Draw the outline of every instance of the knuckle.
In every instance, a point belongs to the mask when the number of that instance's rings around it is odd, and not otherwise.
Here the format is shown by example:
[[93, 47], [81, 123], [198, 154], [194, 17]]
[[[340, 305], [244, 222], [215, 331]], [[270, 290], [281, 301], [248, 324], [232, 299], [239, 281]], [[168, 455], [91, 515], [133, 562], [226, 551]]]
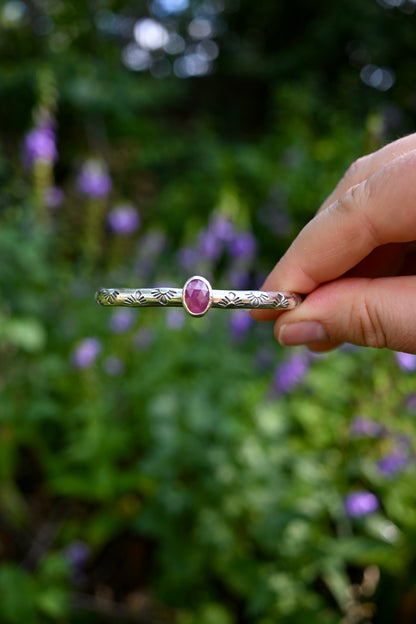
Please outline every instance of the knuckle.
[[416, 149], [414, 149], [404, 155], [403, 160], [403, 161], [412, 171], [413, 173], [416, 162]]
[[362, 229], [365, 230], [373, 247], [377, 247], [385, 242], [376, 225], [376, 220], [372, 217], [368, 208], [371, 204], [372, 197], [374, 190], [369, 179], [365, 179], [360, 183], [350, 187], [346, 193], [340, 198], [337, 201], [333, 206], [334, 210], [353, 216], [358, 222], [356, 230]]
[[354, 162], [352, 162], [339, 181], [334, 190], [324, 203], [321, 209], [326, 208], [332, 204], [336, 204], [340, 196], [348, 192], [350, 188], [355, 186], [363, 181], [367, 176], [369, 169], [372, 155], [368, 155], [357, 158]]
[[377, 303], [377, 299], [373, 299], [369, 294], [370, 288], [361, 293], [361, 298], [357, 308], [358, 314], [355, 316], [354, 305], [352, 311], [356, 319], [352, 319], [352, 326], [356, 325], [357, 337], [357, 343], [363, 345], [380, 349], [388, 346], [387, 338], [384, 327], [382, 314], [381, 314]]
[[369, 194], [368, 183], [366, 179], [363, 182], [350, 186], [346, 192], [333, 203], [332, 208], [337, 212], [347, 213], [358, 212], [360, 211], [367, 200]]
[[357, 159], [349, 166], [344, 175], [342, 179], [343, 183], [347, 186], [351, 186], [355, 185], [360, 182], [365, 177], [365, 173], [370, 156], [362, 156]]
[[357, 213], [361, 213], [364, 207], [368, 202], [371, 195], [371, 191], [370, 184], [368, 179], [364, 179], [364, 180], [350, 187], [343, 197], [340, 198], [340, 202], [343, 207], [349, 211], [357, 211]]
[[396, 176], [401, 173], [404, 179], [408, 180], [408, 190], [413, 194], [416, 187], [412, 182], [414, 179], [414, 173], [416, 166], [416, 150], [412, 150], [412, 151], [398, 158], [393, 162], [392, 171], [392, 175]]

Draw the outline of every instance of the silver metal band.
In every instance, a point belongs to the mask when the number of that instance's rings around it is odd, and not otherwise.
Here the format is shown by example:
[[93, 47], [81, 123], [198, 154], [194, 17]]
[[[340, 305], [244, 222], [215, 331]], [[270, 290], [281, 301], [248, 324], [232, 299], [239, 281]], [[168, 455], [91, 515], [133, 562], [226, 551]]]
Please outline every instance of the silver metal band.
[[146, 288], [101, 288], [95, 295], [97, 303], [104, 306], [151, 307], [182, 307], [193, 316], [203, 316], [210, 308], [235, 309], [258, 309], [287, 310], [295, 308], [301, 302], [301, 298], [298, 294], [289, 292], [273, 292], [257, 290], [214, 290], [205, 278], [198, 276], [194, 276], [187, 281], [183, 288], [162, 287]]

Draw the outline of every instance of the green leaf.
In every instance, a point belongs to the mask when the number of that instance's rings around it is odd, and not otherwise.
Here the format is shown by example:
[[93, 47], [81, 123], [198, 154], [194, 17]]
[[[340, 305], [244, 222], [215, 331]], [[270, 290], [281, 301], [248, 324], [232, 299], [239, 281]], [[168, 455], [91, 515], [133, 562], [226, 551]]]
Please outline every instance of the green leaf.
[[21, 624], [24, 622], [36, 624], [38, 620], [36, 613], [36, 590], [35, 585], [32, 579], [26, 572], [11, 564], [7, 564], [0, 567], [0, 621], [10, 624]]
[[52, 586], [47, 588], [40, 590], [36, 597], [36, 605], [43, 614], [55, 619], [58, 618], [63, 618], [66, 614], [68, 610], [68, 593], [64, 588], [56, 586]]
[[0, 337], [3, 342], [10, 343], [21, 349], [30, 353], [34, 353], [42, 350], [46, 343], [46, 332], [43, 325], [37, 319], [31, 318], [12, 318], [4, 323], [0, 330]]

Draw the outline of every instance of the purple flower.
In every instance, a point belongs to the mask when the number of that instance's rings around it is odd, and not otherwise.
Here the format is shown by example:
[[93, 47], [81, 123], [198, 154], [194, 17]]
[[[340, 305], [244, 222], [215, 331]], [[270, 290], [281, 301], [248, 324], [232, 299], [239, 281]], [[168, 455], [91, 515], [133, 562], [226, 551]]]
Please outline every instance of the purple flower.
[[216, 262], [221, 255], [223, 248], [223, 243], [221, 239], [213, 232], [209, 230], [203, 230], [200, 234], [198, 244], [198, 249], [200, 253], [206, 259], [212, 262]]
[[103, 368], [106, 373], [110, 376], [114, 377], [118, 376], [122, 374], [124, 370], [124, 362], [118, 357], [114, 355], [110, 355], [104, 360], [103, 364]]
[[56, 162], [58, 155], [56, 145], [56, 139], [54, 130], [51, 126], [46, 124], [44, 125], [32, 128], [25, 136], [23, 146], [23, 163], [27, 168], [31, 168], [35, 161], [42, 161], [48, 163], [52, 163]]
[[310, 361], [307, 353], [302, 352], [295, 353], [285, 360], [277, 367], [274, 378], [274, 387], [277, 394], [290, 393], [296, 386], [302, 382], [305, 377], [308, 370]]
[[116, 334], [120, 334], [128, 331], [133, 324], [135, 320], [135, 315], [133, 310], [121, 308], [114, 311], [110, 319], [110, 328], [112, 332]]
[[239, 310], [235, 310], [230, 317], [230, 329], [233, 340], [238, 341], [242, 339], [246, 335], [252, 324], [253, 320], [250, 316], [247, 311]]
[[396, 361], [398, 365], [401, 370], [408, 373], [416, 371], [416, 355], [408, 353], [402, 352], [395, 352]]
[[346, 342], [346, 343], [341, 344], [338, 350], [341, 351], [349, 353], [353, 353], [359, 351], [359, 350], [365, 348], [353, 344], [351, 343]]
[[60, 207], [64, 199], [64, 194], [61, 188], [56, 186], [52, 186], [47, 188], [44, 195], [44, 199], [46, 206], [50, 208], [55, 209]]
[[234, 239], [235, 230], [234, 226], [230, 220], [221, 215], [214, 215], [211, 219], [208, 228], [212, 235], [221, 241], [226, 243], [232, 241], [233, 237]]
[[357, 416], [357, 417], [353, 419], [351, 426], [351, 433], [355, 436], [364, 436], [366, 437], [377, 438], [384, 434], [384, 429], [382, 425], [375, 421], [364, 417]]
[[416, 393], [411, 393], [406, 397], [405, 401], [405, 405], [407, 410], [412, 413], [416, 413]]
[[203, 256], [203, 258], [212, 262], [216, 262], [220, 257], [224, 249], [224, 244], [229, 244], [234, 238], [235, 234], [233, 224], [221, 215], [213, 215], [207, 227], [200, 232], [198, 242], [198, 254]]
[[244, 232], [242, 233], [238, 233], [230, 244], [229, 251], [232, 256], [236, 258], [240, 258], [242, 257], [246, 258], [250, 258], [254, 256], [257, 248], [257, 244], [255, 239], [253, 235], [249, 232]]
[[76, 185], [79, 191], [85, 196], [91, 198], [96, 198], [103, 197], [109, 194], [112, 188], [112, 182], [106, 167], [101, 161], [94, 159], [90, 159], [85, 162], [82, 167], [76, 181]]
[[76, 540], [67, 546], [64, 550], [64, 554], [71, 566], [78, 568], [84, 566], [90, 556], [91, 550], [87, 543], [81, 540]]
[[166, 324], [169, 329], [176, 330], [180, 329], [184, 325], [185, 319], [185, 315], [184, 310], [180, 309], [168, 309], [166, 317]]
[[71, 583], [76, 586], [81, 586], [86, 582], [86, 577], [83, 569], [89, 558], [91, 553], [91, 550], [87, 543], [81, 540], [76, 540], [63, 549], [63, 553], [69, 565]]
[[189, 247], [183, 247], [178, 253], [178, 261], [180, 265], [184, 270], [188, 271], [193, 269], [196, 265], [199, 259], [199, 255], [196, 249]]
[[102, 346], [99, 340], [93, 337], [88, 337], [79, 342], [72, 353], [71, 358], [72, 364], [79, 369], [89, 368], [95, 361], [102, 348]]
[[233, 288], [245, 289], [250, 287], [251, 281], [250, 275], [247, 271], [242, 268], [237, 268], [233, 267], [228, 273], [228, 279]]
[[152, 344], [154, 340], [154, 334], [152, 330], [143, 326], [136, 334], [133, 340], [133, 345], [138, 349], [143, 350], [149, 348]]
[[372, 493], [367, 490], [358, 490], [347, 495], [344, 502], [346, 512], [351, 518], [356, 518], [368, 515], [378, 510], [379, 504], [377, 497]]
[[127, 204], [117, 206], [110, 211], [108, 215], [108, 222], [112, 231], [120, 235], [127, 235], [134, 234], [138, 229], [140, 225], [140, 217], [135, 207]]
[[407, 465], [408, 461], [408, 454], [402, 449], [398, 448], [393, 451], [385, 455], [378, 463], [378, 467], [383, 476], [387, 478], [394, 478], [399, 473], [403, 471]]

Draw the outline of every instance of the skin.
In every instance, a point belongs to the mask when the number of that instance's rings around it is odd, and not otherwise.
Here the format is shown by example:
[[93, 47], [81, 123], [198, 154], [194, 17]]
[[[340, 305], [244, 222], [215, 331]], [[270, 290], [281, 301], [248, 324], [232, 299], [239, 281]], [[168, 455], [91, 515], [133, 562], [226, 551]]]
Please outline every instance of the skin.
[[307, 344], [313, 351], [326, 351], [344, 342], [360, 345], [416, 353], [416, 133], [393, 142], [379, 150], [354, 162], [313, 218], [302, 230], [268, 276], [262, 288], [266, 290], [285, 290], [302, 293], [306, 297], [297, 309], [280, 313], [272, 311], [253, 311], [252, 316], [258, 320], [275, 320], [275, 336], [285, 346]]

